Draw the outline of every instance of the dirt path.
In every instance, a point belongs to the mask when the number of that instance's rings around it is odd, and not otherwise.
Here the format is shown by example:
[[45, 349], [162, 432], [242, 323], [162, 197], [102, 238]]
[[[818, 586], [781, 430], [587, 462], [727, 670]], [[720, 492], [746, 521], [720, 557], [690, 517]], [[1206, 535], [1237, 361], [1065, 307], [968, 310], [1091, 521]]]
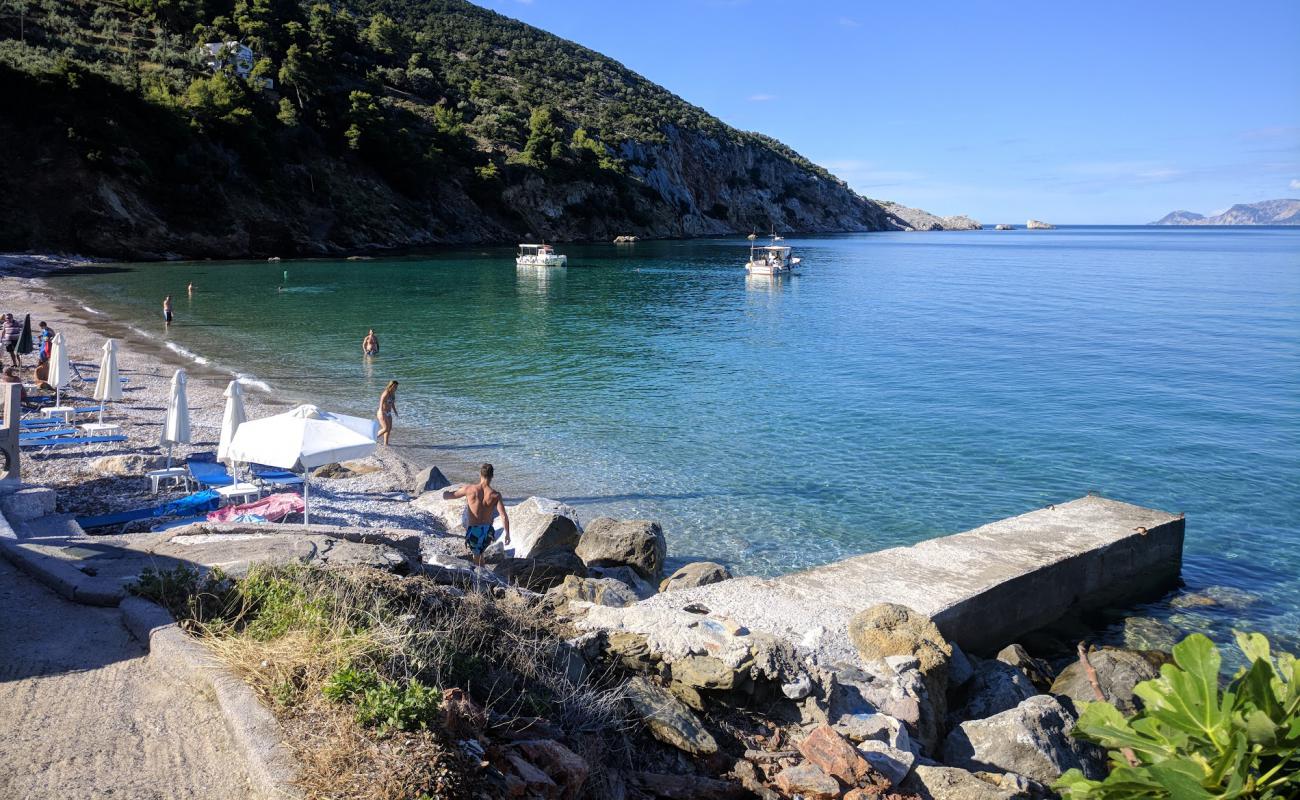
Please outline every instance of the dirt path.
[[113, 798], [117, 800], [188, 798], [247, 798], [249, 785], [214, 702], [161, 672], [147, 657], [144, 648], [127, 632], [116, 609], [93, 608], [67, 602], [0, 559], [0, 797], [43, 799]]

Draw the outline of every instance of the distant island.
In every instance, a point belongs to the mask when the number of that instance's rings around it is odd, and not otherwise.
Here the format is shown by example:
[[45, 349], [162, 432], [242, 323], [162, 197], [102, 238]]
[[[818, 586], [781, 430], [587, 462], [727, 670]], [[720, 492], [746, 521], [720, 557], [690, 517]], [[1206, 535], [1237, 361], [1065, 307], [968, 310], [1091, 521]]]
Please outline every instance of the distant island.
[[1300, 225], [1300, 199], [1276, 199], [1247, 204], [1238, 204], [1219, 214], [1208, 216], [1184, 210], [1174, 211], [1158, 220], [1147, 224], [1157, 225]]
[[243, 4], [137, 0], [113, 5], [52, 0], [35, 11], [0, 16], [0, 211], [0, 250], [52, 250], [131, 258], [294, 256], [531, 239], [611, 241], [616, 235], [656, 238], [779, 232], [832, 232], [980, 227], [968, 218], [946, 218], [862, 197], [841, 180], [772, 137], [738, 130], [599, 53], [461, 0], [339, 0], [330, 4], [275, 2]]

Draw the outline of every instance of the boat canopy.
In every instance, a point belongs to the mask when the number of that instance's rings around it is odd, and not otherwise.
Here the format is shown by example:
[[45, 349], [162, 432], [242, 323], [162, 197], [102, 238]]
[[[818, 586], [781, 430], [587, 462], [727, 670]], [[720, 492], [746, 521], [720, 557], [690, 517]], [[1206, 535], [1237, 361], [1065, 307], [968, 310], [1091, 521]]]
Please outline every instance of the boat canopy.
[[518, 246], [521, 251], [528, 250], [550, 251], [552, 249], [551, 245], [543, 244], [528, 244], [519, 244]]
[[753, 249], [776, 253], [785, 254], [791, 252], [792, 248], [788, 246], [766, 245], [768, 246], [758, 246]]

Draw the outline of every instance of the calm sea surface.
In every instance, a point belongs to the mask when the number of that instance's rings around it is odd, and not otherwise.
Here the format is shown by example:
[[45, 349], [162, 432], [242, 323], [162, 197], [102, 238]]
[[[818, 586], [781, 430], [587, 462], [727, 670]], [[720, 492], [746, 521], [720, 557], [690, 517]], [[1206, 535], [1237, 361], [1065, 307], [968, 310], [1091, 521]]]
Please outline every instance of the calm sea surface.
[[[1089, 492], [1187, 514], [1187, 591], [1212, 590], [1216, 606], [1163, 602], [1139, 609], [1153, 634], [1203, 629], [1222, 639], [1232, 626], [1262, 629], [1296, 644], [1300, 610], [1300, 229], [1069, 228], [1052, 231], [848, 235], [788, 239], [805, 261], [802, 274], [773, 282], [745, 277], [743, 239], [561, 247], [570, 257], [568, 270], [516, 270], [512, 248], [481, 248], [364, 262], [316, 261], [128, 265], [123, 273], [59, 278], [54, 285], [184, 351], [334, 409], [369, 414], [385, 381], [400, 379], [398, 441], [460, 478], [468, 464], [491, 459], [506, 494], [543, 493], [577, 506], [585, 520], [600, 514], [661, 519], [675, 560], [718, 559], [745, 573], [772, 574], [964, 529]], [[381, 336], [382, 354], [364, 361], [358, 344], [369, 326]], [[176, 297], [177, 323], [164, 333], [158, 306], [168, 292]]]

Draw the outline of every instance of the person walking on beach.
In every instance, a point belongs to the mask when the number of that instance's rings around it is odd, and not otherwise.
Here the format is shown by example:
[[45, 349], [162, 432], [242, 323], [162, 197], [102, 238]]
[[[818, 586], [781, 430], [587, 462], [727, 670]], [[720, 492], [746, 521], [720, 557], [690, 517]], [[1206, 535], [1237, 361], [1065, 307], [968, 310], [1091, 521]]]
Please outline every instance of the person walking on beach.
[[22, 331], [22, 326], [11, 313], [5, 313], [0, 320], [0, 341], [3, 345], [5, 351], [9, 356], [14, 367], [21, 367], [17, 352], [17, 347]]
[[40, 321], [38, 325], [40, 340], [40, 346], [38, 354], [38, 363], [43, 363], [49, 361], [52, 350], [52, 343], [55, 333], [53, 329], [44, 321]]
[[165, 322], [168, 326], [172, 323], [173, 319], [172, 296], [166, 295], [163, 301], [163, 315]]
[[393, 380], [387, 386], [381, 394], [377, 416], [380, 426], [378, 437], [384, 445], [388, 445], [392, 427], [392, 418], [397, 415], [396, 402], [395, 396], [399, 381]]
[[491, 463], [483, 463], [480, 468], [480, 481], [472, 485], [462, 485], [458, 488], [445, 490], [441, 495], [444, 500], [463, 498], [467, 500], [467, 514], [466, 543], [473, 555], [477, 565], [482, 566], [484, 552], [493, 539], [494, 530], [491, 523], [494, 516], [499, 514], [503, 527], [503, 544], [508, 546], [510, 542], [510, 524], [502, 495], [490, 486], [495, 472]]
[[363, 340], [363, 355], [372, 356], [379, 354], [379, 339], [371, 328]]

